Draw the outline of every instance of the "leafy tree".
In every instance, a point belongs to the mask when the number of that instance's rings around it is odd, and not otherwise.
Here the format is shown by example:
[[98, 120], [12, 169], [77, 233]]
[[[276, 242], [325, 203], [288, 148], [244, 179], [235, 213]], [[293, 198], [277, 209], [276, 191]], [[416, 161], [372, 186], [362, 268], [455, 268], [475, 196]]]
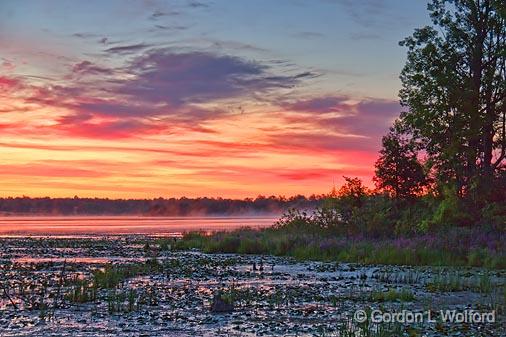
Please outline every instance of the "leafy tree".
[[434, 169], [441, 184], [452, 184], [457, 194], [461, 196], [468, 195], [471, 189], [481, 186], [490, 186], [493, 179], [506, 169], [505, 93], [506, 89], [506, 35], [505, 2], [500, 0], [434, 0], [427, 6], [434, 25], [415, 30], [414, 34], [399, 43], [408, 48], [407, 62], [401, 74], [402, 88], [400, 92], [401, 104], [409, 109], [401, 114], [401, 121], [422, 145], [428, 156], [428, 164]]
[[413, 139], [404, 134], [396, 127], [392, 127], [387, 135], [382, 138], [382, 148], [379, 158], [375, 164], [375, 175], [374, 179], [376, 186], [379, 190], [384, 191], [396, 198], [401, 199], [411, 199], [422, 192], [428, 183], [424, 169], [418, 158], [417, 144]]
[[364, 185], [360, 179], [356, 177], [352, 178], [344, 176], [345, 182], [340, 188], [338, 192], [339, 199], [344, 199], [348, 201], [351, 206], [359, 208], [363, 205], [365, 199], [369, 193], [369, 189]]
[[323, 207], [325, 209], [331, 210], [330, 214], [336, 215], [343, 224], [350, 224], [350, 221], [354, 212], [362, 207], [366, 201], [367, 198], [370, 193], [369, 189], [365, 186], [359, 178], [352, 178], [344, 176], [345, 182], [336, 192], [335, 187], [325, 201]]

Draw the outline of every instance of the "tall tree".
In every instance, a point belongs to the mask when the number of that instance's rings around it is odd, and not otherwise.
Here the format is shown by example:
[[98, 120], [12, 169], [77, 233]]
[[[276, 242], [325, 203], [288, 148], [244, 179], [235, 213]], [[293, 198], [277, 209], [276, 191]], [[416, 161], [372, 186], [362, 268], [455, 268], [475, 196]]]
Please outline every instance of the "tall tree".
[[394, 197], [400, 199], [410, 199], [421, 193], [428, 184], [428, 180], [424, 171], [424, 168], [418, 157], [418, 144], [408, 135], [404, 134], [395, 125], [387, 135], [382, 138], [382, 148], [379, 158], [375, 164], [375, 175], [374, 179], [376, 186], [379, 190], [385, 191]]
[[434, 0], [427, 6], [434, 25], [415, 30], [414, 34], [400, 43], [408, 48], [407, 62], [401, 74], [402, 88], [400, 92], [401, 104], [408, 108], [401, 116], [401, 121], [417, 139], [421, 141], [440, 182], [455, 184], [455, 190], [461, 195], [466, 194], [471, 188], [484, 182], [490, 182], [494, 175], [501, 176], [499, 172], [506, 169], [505, 97], [506, 85], [506, 35], [505, 2], [501, 0]]

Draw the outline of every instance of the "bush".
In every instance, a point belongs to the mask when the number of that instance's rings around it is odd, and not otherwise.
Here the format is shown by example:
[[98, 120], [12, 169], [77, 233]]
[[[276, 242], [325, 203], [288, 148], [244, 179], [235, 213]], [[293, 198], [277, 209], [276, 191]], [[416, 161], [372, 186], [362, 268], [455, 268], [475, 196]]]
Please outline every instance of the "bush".
[[396, 209], [395, 203], [389, 198], [383, 195], [376, 195], [370, 197], [366, 200], [361, 208], [354, 209], [351, 216], [350, 221], [354, 226], [356, 234], [360, 233], [372, 237], [381, 237], [393, 235], [395, 222], [394, 218]]

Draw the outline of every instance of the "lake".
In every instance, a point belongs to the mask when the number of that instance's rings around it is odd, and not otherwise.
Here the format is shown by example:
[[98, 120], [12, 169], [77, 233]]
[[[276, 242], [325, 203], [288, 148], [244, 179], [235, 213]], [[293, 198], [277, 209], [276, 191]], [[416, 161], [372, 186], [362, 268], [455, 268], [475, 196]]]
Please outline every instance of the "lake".
[[0, 217], [0, 236], [34, 236], [91, 235], [106, 235], [139, 234], [170, 236], [176, 236], [189, 231], [204, 231], [209, 232], [236, 229], [242, 227], [262, 228], [272, 226], [278, 218], [274, 216], [254, 217], [152, 217], [130, 216], [87, 216], [71, 217], [67, 216], [35, 217]]

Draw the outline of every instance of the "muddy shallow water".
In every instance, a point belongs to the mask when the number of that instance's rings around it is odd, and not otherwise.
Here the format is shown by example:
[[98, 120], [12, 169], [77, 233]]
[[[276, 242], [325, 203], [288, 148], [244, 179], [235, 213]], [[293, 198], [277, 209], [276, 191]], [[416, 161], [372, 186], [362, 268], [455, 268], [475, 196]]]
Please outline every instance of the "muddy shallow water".
[[[365, 266], [343, 263], [299, 262], [289, 258], [258, 256], [209, 255], [198, 252], [176, 252], [161, 249], [156, 238], [139, 235], [134, 236], [55, 238], [0, 238], [2, 249], [0, 256], [0, 336], [288, 336], [346, 336], [347, 331], [355, 331], [357, 337], [365, 335], [364, 330], [377, 331], [383, 328], [396, 328], [400, 336], [506, 336], [503, 295], [506, 272], [473, 269], [419, 268], [396, 266]], [[97, 288], [92, 298], [77, 298], [75, 294], [86, 280], [93, 280], [93, 272], [111, 267], [137, 266], [136, 271], [112, 287]], [[369, 316], [374, 309], [391, 314], [405, 310], [431, 314], [434, 322], [427, 321], [401, 324], [379, 323], [364, 327], [353, 318], [356, 310], [365, 310]], [[470, 310], [487, 313], [495, 309], [495, 322], [454, 323], [441, 321], [440, 310], [448, 309], [464, 312]], [[233, 299], [233, 311], [222, 313], [210, 312], [213, 295], [219, 291]], [[388, 297], [391, 293], [404, 293], [408, 295]], [[137, 267], [149, 264], [155, 266], [148, 269]]]

